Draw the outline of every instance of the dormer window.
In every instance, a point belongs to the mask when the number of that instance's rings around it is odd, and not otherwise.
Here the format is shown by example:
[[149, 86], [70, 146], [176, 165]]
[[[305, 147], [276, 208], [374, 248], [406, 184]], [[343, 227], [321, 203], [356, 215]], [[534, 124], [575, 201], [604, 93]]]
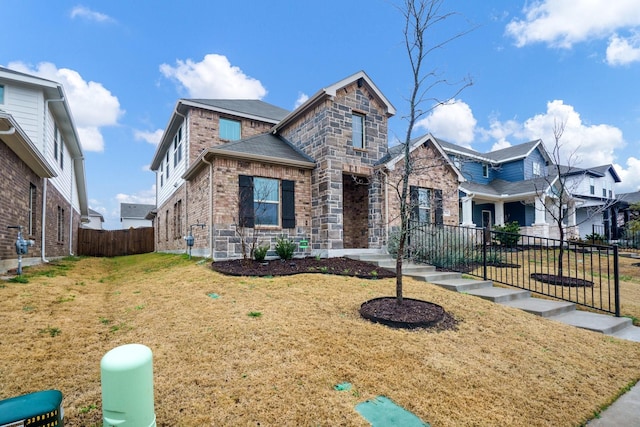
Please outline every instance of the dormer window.
[[484, 178], [489, 178], [489, 165], [485, 163], [486, 164], [482, 164], [482, 173]]
[[364, 119], [364, 115], [355, 113], [352, 113], [352, 147], [359, 149], [365, 149]]

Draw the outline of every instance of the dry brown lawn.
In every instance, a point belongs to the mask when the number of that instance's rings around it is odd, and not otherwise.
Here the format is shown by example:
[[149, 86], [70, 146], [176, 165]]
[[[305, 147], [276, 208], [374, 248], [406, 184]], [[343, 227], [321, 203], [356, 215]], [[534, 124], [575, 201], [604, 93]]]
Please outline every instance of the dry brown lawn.
[[[362, 301], [394, 293], [394, 279], [372, 280], [315, 274], [275, 278], [228, 277], [214, 272], [205, 264], [176, 255], [151, 254], [110, 259], [90, 258], [26, 270], [30, 283], [0, 282], [0, 398], [56, 387], [63, 392], [66, 426], [101, 426], [100, 359], [111, 349], [127, 343], [142, 343], [153, 350], [155, 404], [158, 426], [365, 426], [369, 424], [354, 410], [355, 404], [379, 395], [385, 395], [433, 426], [574, 426], [582, 424], [639, 378], [640, 344], [582, 330], [422, 282], [405, 279], [405, 296], [439, 303], [460, 321], [457, 331], [436, 332], [395, 330], [362, 320], [357, 312]], [[344, 382], [354, 385], [350, 391], [335, 391], [334, 385]]]

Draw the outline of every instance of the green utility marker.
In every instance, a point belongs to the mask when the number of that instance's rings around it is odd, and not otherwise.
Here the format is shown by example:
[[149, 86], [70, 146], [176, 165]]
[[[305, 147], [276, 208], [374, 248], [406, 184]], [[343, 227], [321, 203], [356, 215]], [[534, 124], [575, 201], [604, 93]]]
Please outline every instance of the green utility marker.
[[208, 293], [210, 294], [206, 294], [211, 298], [214, 299], [218, 299], [219, 297], [220, 296], [216, 293]]
[[351, 384], [347, 382], [343, 382], [334, 386], [334, 389], [338, 391], [346, 391], [350, 390], [352, 386]]
[[383, 396], [379, 396], [374, 399], [366, 401], [356, 405], [356, 410], [374, 427], [393, 427], [397, 426], [408, 427], [430, 427], [430, 424], [426, 423], [419, 419], [416, 415], [397, 405], [389, 399]]

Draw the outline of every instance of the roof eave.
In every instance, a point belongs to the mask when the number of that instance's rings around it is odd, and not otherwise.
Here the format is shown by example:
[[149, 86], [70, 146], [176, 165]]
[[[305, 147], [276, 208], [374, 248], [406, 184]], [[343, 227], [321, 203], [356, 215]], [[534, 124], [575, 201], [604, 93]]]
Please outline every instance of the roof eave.
[[4, 128], [0, 137], [11, 150], [41, 178], [52, 178], [57, 176], [54, 170], [30, 139], [11, 115], [6, 113], [0, 112], [0, 124]]

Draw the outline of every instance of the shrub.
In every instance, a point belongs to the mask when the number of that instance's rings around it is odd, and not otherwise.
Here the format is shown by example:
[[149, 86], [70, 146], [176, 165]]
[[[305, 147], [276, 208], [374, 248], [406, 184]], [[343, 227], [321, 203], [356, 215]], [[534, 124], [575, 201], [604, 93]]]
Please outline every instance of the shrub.
[[296, 244], [285, 236], [279, 236], [276, 240], [275, 250], [277, 254], [281, 259], [285, 260], [289, 260], [292, 258], [296, 248]]
[[269, 245], [264, 245], [266, 246], [257, 246], [254, 251], [254, 259], [259, 262], [264, 261], [264, 260], [269, 249]]
[[586, 240], [593, 243], [601, 243], [605, 241], [606, 237], [599, 234], [594, 232], [594, 233], [585, 236], [585, 238]]
[[516, 245], [520, 238], [520, 227], [518, 222], [514, 221], [503, 225], [495, 225], [493, 228], [495, 232], [494, 239], [504, 246], [512, 246]]

